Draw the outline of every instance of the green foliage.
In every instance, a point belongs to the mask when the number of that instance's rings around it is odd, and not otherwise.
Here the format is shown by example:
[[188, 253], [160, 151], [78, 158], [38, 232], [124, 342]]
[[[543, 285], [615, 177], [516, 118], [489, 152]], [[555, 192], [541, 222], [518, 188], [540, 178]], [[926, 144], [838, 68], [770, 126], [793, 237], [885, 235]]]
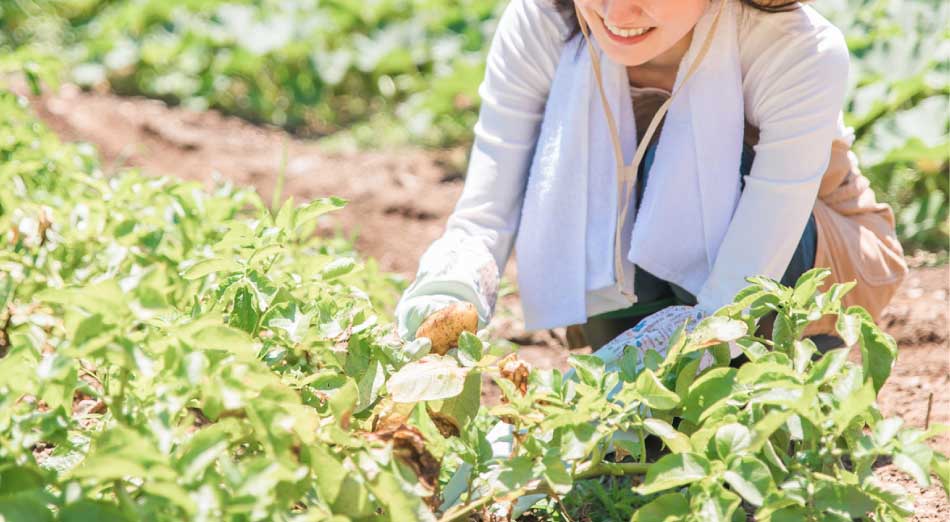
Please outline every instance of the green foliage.
[[950, 4], [937, 0], [824, 0], [815, 5], [846, 33], [852, 55], [851, 96], [847, 106], [846, 123], [855, 128], [857, 141], [854, 147], [878, 197], [895, 207], [898, 233], [905, 246], [945, 251], [950, 241], [950, 133], [950, 48], [947, 44]]
[[[612, 513], [634, 520], [741, 520], [747, 509], [758, 520], [905, 520], [913, 506], [905, 493], [874, 478], [874, 466], [886, 459], [926, 487], [934, 474], [948, 488], [948, 460], [926, 444], [942, 427], [926, 432], [883, 417], [874, 402], [897, 357], [896, 343], [861, 310], [840, 305], [850, 283], [817, 292], [828, 270], [810, 270], [791, 288], [760, 277], [691, 333], [677, 332], [665, 357], [640, 362], [625, 356], [619, 372], [606, 372], [602, 362], [586, 355], [571, 358], [577, 379], [568, 379], [559, 371], [529, 371], [483, 338], [468, 334], [446, 356], [431, 355], [425, 338], [406, 344], [393, 337], [383, 310], [391, 310], [394, 286], [370, 261], [360, 261], [346, 242], [313, 237], [317, 222], [346, 203], [332, 196], [269, 211], [254, 192], [225, 185], [207, 191], [197, 184], [125, 171], [106, 178], [89, 146], [62, 143], [31, 116], [23, 99], [0, 89], [0, 201], [0, 463], [0, 515], [7, 520], [448, 521], [534, 493], [554, 496], [577, 508], [577, 498], [615, 502]], [[838, 334], [861, 353], [861, 363], [849, 362], [847, 348], [821, 354], [802, 334], [808, 324], [828, 314], [837, 316]], [[481, 377], [494, 378], [505, 400], [489, 408], [479, 405]], [[633, 476], [621, 492], [597, 487], [594, 479]], [[771, 340], [750, 335], [767, 314], [776, 314]], [[734, 341], [749, 361], [734, 369], [722, 355]], [[696, 370], [706, 350], [717, 356], [711, 368]]]
[[[0, 255], [0, 513], [8, 520], [304, 520], [323, 520], [332, 512], [357, 517], [385, 505], [377, 520], [418, 519], [425, 490], [386, 445], [364, 437], [370, 411], [403, 354], [381, 336], [384, 326], [375, 309], [391, 308], [395, 288], [371, 264], [355, 260], [349, 244], [312, 237], [320, 216], [343, 206], [343, 200], [325, 197], [297, 207], [288, 202], [273, 216], [253, 192], [224, 185], [209, 193], [197, 184], [127, 172], [104, 178], [90, 147], [62, 144], [27, 113], [23, 100], [4, 90], [0, 96], [0, 184], [0, 228], [4, 245]], [[353, 487], [340, 491], [338, 472], [330, 480], [323, 474], [346, 468]]]
[[0, 24], [14, 44], [42, 38], [52, 44], [65, 44], [75, 80], [87, 85], [107, 81], [116, 92], [156, 97], [198, 108], [214, 108], [257, 122], [271, 123], [310, 134], [325, 135], [347, 127], [365, 127], [357, 135], [368, 133], [379, 139], [378, 127], [396, 123], [416, 140], [432, 144], [453, 143], [470, 135], [477, 111], [477, 88], [483, 73], [483, 52], [490, 36], [499, 3], [492, 0], [469, 0], [449, 3], [425, 0], [388, 0], [383, 2], [298, 0], [195, 0], [172, 2], [161, 0], [79, 0], [67, 2], [16, 0], [10, 8], [0, 10]]

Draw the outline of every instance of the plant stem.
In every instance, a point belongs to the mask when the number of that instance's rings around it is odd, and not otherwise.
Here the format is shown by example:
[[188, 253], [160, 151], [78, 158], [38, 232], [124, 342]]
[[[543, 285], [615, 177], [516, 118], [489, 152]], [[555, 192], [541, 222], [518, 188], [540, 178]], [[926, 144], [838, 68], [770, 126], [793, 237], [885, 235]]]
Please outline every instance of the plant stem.
[[640, 441], [641, 451], [640, 449], [639, 464], [646, 464], [646, 449], [647, 451], [646, 442], [646, 435], [641, 423], [637, 430]]
[[468, 504], [457, 506], [451, 509], [442, 516], [439, 520], [439, 522], [451, 522], [462, 519], [463, 517], [476, 510], [488, 504], [494, 500], [494, 492], [490, 492], [490, 493]]
[[274, 191], [272, 195], [271, 208], [272, 216], [276, 217], [281, 205], [282, 194], [285, 180], [288, 155], [288, 145], [286, 137], [282, 144], [281, 160], [278, 170]]
[[929, 430], [930, 419], [932, 410], [933, 400], [934, 395], [932, 391], [929, 395], [926, 413], [925, 422], [925, 430]]
[[566, 506], [564, 505], [560, 496], [556, 494], [552, 494], [564, 518], [569, 522], [574, 522], [572, 518], [569, 514]]
[[752, 335], [747, 335], [746, 337], [759, 342], [766, 345], [767, 346], [774, 346], [774, 342], [765, 338]]
[[579, 471], [574, 476], [574, 480], [580, 480], [592, 478], [605, 475], [618, 476], [642, 474], [646, 474], [652, 463], [632, 462], [624, 462], [618, 463], [602, 461], [601, 462], [591, 463], [591, 465], [586, 467], [580, 467]]

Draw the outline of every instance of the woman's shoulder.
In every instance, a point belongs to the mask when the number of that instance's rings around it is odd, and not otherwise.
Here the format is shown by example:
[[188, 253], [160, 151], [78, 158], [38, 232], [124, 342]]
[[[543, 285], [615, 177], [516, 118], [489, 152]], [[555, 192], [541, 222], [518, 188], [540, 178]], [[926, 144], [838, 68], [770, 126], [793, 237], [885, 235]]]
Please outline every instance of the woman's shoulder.
[[779, 38], [793, 38], [810, 37], [818, 39], [836, 38], [843, 38], [841, 31], [815, 9], [811, 6], [806, 4], [800, 4], [795, 8], [777, 12], [768, 12], [743, 5], [741, 15], [741, 30], [746, 38], [767, 33]]
[[[743, 81], [747, 110], [752, 118], [758, 118], [778, 107], [788, 106], [792, 100], [798, 100], [806, 105], [821, 103], [842, 104], [837, 93], [847, 87], [850, 58], [845, 38], [841, 31], [812, 7], [801, 4], [797, 9], [784, 12], [768, 13], [744, 7], [739, 24], [739, 42]], [[808, 103], [801, 100], [806, 91], [812, 98]]]
[[815, 73], [815, 67], [822, 69], [839, 69], [843, 66], [846, 74], [848, 59], [848, 49], [843, 33], [833, 24], [811, 6], [800, 4], [798, 8], [782, 12], [769, 13], [747, 7], [743, 7], [739, 27], [740, 49], [744, 72], [754, 68], [766, 68], [776, 71], [786, 70], [787, 66], [800, 65], [804, 62], [810, 64], [810, 72]]
[[487, 59], [486, 88], [507, 88], [522, 89], [529, 85], [532, 91], [546, 93], [552, 80], [569, 31], [567, 24], [553, 0], [511, 0], [505, 7], [499, 19]]
[[522, 36], [527, 37], [540, 37], [547, 40], [563, 42], [570, 32], [565, 16], [559, 9], [557, 3], [553, 0], [511, 0], [505, 8], [505, 13], [517, 23], [525, 32]]

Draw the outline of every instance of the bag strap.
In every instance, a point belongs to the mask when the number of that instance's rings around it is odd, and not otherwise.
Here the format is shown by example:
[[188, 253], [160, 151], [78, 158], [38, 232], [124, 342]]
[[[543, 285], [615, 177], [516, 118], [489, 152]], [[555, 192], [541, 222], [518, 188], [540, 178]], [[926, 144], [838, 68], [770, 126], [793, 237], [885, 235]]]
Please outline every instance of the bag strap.
[[709, 50], [725, 4], [729, 0], [719, 0], [719, 5], [708, 32], [696, 56], [682, 80], [663, 104], [659, 107], [638, 146], [631, 163], [627, 165], [624, 160], [619, 133], [604, 90], [599, 55], [595, 50], [589, 34], [589, 28], [576, 3], [574, 4], [575, 12], [581, 31], [585, 39], [590, 56], [600, 97], [610, 132], [617, 170], [618, 198], [617, 223], [615, 227], [614, 248], [614, 266], [617, 288], [632, 304], [636, 302], [635, 294], [625, 291], [622, 261], [621, 242], [622, 228], [626, 218], [628, 206], [636, 180], [637, 170], [646, 152], [648, 146], [659, 125], [669, 108], [674, 98], [696, 71]]

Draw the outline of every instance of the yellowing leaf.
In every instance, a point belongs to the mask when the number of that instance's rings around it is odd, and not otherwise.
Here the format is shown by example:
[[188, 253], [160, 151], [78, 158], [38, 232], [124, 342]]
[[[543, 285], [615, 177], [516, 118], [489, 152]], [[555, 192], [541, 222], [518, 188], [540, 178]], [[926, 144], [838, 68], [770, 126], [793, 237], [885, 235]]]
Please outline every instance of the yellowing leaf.
[[459, 366], [454, 358], [432, 354], [405, 366], [392, 376], [388, 382], [387, 389], [395, 402], [414, 402], [438, 400], [450, 398], [459, 395], [464, 388], [466, 377], [471, 369]]

